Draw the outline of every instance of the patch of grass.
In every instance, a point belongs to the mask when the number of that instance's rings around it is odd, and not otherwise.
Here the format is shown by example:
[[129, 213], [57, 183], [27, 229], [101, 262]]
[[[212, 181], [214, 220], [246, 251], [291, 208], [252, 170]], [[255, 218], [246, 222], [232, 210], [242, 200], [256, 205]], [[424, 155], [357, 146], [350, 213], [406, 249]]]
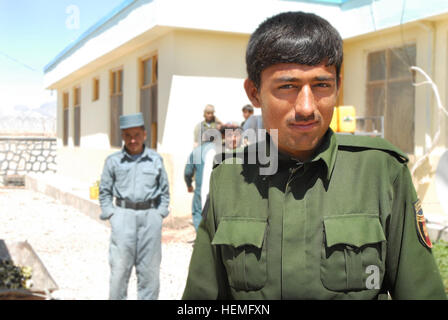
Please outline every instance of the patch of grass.
[[445, 287], [445, 291], [448, 296], [448, 242], [441, 240], [440, 240], [433, 245], [432, 251], [438, 266], [443, 282]]

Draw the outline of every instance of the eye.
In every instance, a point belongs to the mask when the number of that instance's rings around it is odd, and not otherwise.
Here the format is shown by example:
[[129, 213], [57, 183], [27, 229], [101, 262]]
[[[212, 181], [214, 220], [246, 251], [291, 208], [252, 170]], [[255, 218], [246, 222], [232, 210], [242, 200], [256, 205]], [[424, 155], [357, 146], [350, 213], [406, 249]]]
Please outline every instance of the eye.
[[315, 85], [316, 87], [327, 88], [331, 87], [331, 84], [329, 83], [319, 83]]
[[284, 84], [280, 86], [279, 85], [279, 89], [291, 89], [296, 87], [292, 84]]

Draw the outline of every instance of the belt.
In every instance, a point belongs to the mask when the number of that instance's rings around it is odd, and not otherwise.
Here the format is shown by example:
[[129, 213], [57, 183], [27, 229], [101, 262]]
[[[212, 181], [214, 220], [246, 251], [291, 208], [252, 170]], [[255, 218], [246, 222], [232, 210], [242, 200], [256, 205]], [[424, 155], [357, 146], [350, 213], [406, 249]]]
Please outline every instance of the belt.
[[116, 198], [115, 204], [119, 207], [124, 208], [138, 210], [146, 210], [151, 208], [155, 208], [158, 202], [157, 199], [153, 199], [142, 202], [134, 202], [127, 200]]

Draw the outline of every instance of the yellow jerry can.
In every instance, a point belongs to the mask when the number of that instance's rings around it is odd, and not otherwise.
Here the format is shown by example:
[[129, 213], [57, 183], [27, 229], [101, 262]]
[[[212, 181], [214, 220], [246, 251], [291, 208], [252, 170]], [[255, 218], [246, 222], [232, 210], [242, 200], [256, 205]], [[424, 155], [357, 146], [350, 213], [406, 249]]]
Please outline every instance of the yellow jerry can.
[[99, 187], [97, 183], [93, 184], [90, 188], [90, 199], [95, 200], [97, 200], [99, 196]]
[[356, 129], [355, 107], [351, 106], [339, 106], [338, 109], [338, 132], [354, 133]]
[[330, 124], [330, 128], [335, 132], [338, 132], [339, 128], [338, 127], [338, 108], [336, 107], [334, 107], [334, 110], [332, 119]]

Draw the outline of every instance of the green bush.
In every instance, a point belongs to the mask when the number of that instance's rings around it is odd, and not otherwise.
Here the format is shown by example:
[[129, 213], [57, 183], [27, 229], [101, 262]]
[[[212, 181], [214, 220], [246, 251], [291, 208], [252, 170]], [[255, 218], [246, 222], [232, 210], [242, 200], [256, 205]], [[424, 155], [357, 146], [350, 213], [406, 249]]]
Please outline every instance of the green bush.
[[433, 245], [433, 247], [432, 251], [436, 260], [445, 287], [445, 291], [448, 296], [448, 242], [441, 240], [440, 240]]

